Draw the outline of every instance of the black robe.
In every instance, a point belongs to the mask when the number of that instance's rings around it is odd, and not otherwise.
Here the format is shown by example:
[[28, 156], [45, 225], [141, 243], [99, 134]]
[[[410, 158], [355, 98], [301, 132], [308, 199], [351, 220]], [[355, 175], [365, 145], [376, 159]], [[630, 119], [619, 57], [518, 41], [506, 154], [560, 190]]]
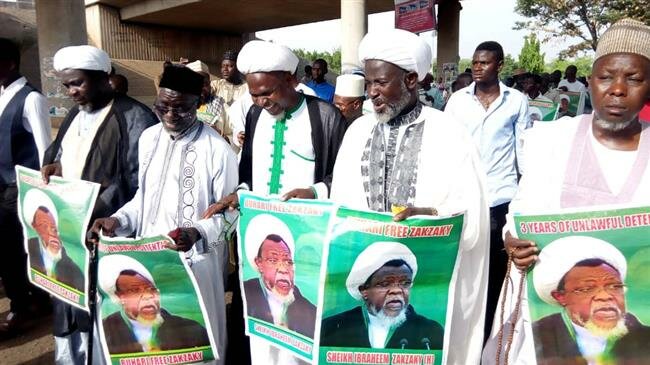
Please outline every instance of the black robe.
[[[183, 349], [206, 346], [210, 345], [209, 338], [206, 329], [197, 322], [192, 320], [173, 315], [161, 308], [161, 315], [163, 322], [158, 329], [156, 334], [159, 348], [162, 351]], [[108, 349], [111, 354], [138, 353], [143, 351], [142, 347], [120, 313], [116, 312], [108, 316], [102, 321]]]
[[[331, 185], [332, 173], [338, 152], [348, 125], [336, 107], [316, 97], [304, 95], [306, 102], [311, 124], [311, 141], [315, 154], [314, 183], [324, 182], [329, 189]], [[263, 109], [254, 104], [249, 110], [246, 117], [245, 136], [239, 167], [239, 182], [247, 184], [250, 189], [254, 191], [252, 176], [253, 141], [258, 120]]]
[[[70, 258], [67, 254], [65, 249], [62, 245], [61, 250], [61, 259], [56, 263], [54, 279], [83, 293], [85, 289], [85, 282], [81, 270]], [[31, 267], [47, 276], [43, 258], [40, 249], [41, 243], [39, 237], [33, 237], [28, 240], [28, 249], [30, 265]]]
[[[316, 314], [316, 308], [313, 304], [303, 297], [298, 288], [294, 287], [293, 292], [295, 299], [293, 303], [288, 306], [287, 313], [288, 328], [305, 336], [312, 338], [314, 337], [314, 333]], [[244, 293], [246, 300], [248, 315], [255, 318], [271, 323], [274, 323], [271, 311], [258, 278], [254, 278], [244, 282]]]
[[[406, 320], [394, 332], [384, 348], [391, 349], [409, 349], [418, 350], [443, 349], [444, 328], [439, 323], [416, 313], [410, 304], [406, 312]], [[320, 346], [340, 347], [371, 348], [368, 333], [368, 328], [364, 318], [362, 307], [358, 306], [350, 310], [322, 319]]]
[[[535, 344], [537, 360], [538, 365], [587, 365], [587, 361], [583, 358], [576, 341], [572, 338], [560, 312], [543, 318], [533, 323], [532, 327]], [[650, 327], [641, 324], [635, 316], [628, 313], [625, 318], [625, 322], [628, 329], [628, 333], [616, 341], [610, 351], [617, 364], [650, 364]]]

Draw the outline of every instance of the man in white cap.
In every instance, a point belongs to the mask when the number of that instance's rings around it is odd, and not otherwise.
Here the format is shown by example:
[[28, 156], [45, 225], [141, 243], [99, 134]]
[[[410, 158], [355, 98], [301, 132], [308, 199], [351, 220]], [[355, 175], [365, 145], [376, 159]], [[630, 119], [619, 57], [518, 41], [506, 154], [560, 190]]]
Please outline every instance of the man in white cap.
[[[527, 169], [521, 180], [517, 194], [512, 202], [507, 224], [504, 229], [506, 250], [512, 252], [514, 263], [519, 270], [511, 270], [511, 281], [517, 283], [522, 271], [536, 262], [538, 250], [534, 242], [517, 239], [512, 215], [516, 214], [554, 211], [559, 209], [621, 204], [648, 205], [650, 201], [650, 129], [648, 125], [639, 121], [639, 113], [650, 98], [650, 27], [639, 21], [624, 19], [611, 26], [602, 36], [596, 51], [591, 80], [593, 113], [572, 118], [567, 117], [551, 123], [538, 123], [527, 132], [525, 152]], [[534, 361], [535, 349], [530, 333], [530, 320], [525, 307], [515, 326], [512, 348], [509, 357], [511, 363]], [[485, 361], [495, 361], [498, 340], [496, 334], [502, 324], [496, 323], [484, 355]], [[507, 329], [512, 325], [511, 316], [515, 309], [515, 300], [507, 299], [505, 312], [508, 319], [503, 325]], [[508, 292], [500, 294], [514, 299], [519, 293]]]
[[287, 226], [281, 220], [269, 215], [258, 215], [249, 224], [260, 228], [248, 230], [246, 236], [246, 254], [249, 264], [259, 272], [260, 276], [244, 281], [243, 287], [246, 297], [247, 311], [248, 315], [299, 333], [310, 338], [314, 338], [314, 331], [316, 315], [316, 307], [302, 295], [299, 289], [295, 284], [295, 272], [294, 255], [295, 247], [291, 233]]
[[570, 104], [570, 98], [568, 95], [564, 94], [560, 94], [559, 97], [559, 104], [560, 102], [558, 113], [558, 118], [560, 118], [565, 116], [572, 117], [576, 117], [575, 113], [574, 113], [569, 110]]
[[227, 219], [223, 214], [202, 220], [200, 214], [212, 203], [216, 202], [235, 189], [237, 182], [237, 167], [236, 156], [227, 143], [213, 130], [197, 120], [196, 111], [204, 82], [203, 77], [184, 66], [165, 67], [159, 86], [159, 93], [154, 105], [154, 109], [162, 123], [148, 128], [140, 138], [140, 172], [137, 191], [134, 198], [109, 217], [96, 219], [91, 229], [98, 234], [145, 237], [168, 233], [175, 241], [177, 250], [183, 251], [195, 277], [205, 303], [218, 355], [217, 364], [224, 363], [227, 338], [226, 329], [224, 278], [228, 257], [225, 234], [234, 218]]
[[368, 33], [359, 46], [360, 61], [364, 64], [368, 96], [374, 104], [374, 113], [365, 115], [355, 121], [347, 131], [335, 166], [331, 198], [337, 202], [353, 208], [395, 213], [394, 220], [401, 220], [416, 214], [449, 215], [465, 211], [464, 227], [451, 297], [449, 338], [452, 345], [445, 353], [447, 364], [478, 364], [483, 338], [484, 307], [487, 283], [487, 250], [488, 216], [482, 168], [469, 134], [447, 114], [418, 103], [417, 96], [418, 81], [423, 79], [430, 69], [432, 55], [429, 47], [424, 40], [412, 33], [395, 29], [386, 32]]
[[[109, 74], [111, 70], [111, 62], [107, 53], [95, 47], [84, 45], [61, 48], [54, 56], [53, 65], [69, 95], [76, 104], [65, 117], [55, 139], [46, 152], [41, 170], [44, 179], [47, 183], [51, 174], [70, 179], [80, 179], [101, 184], [98, 198], [93, 209], [92, 218], [107, 216], [113, 213], [132, 198], [138, 186], [138, 140], [142, 131], [158, 121], [154, 114], [144, 105], [126, 96], [115, 96], [109, 84]], [[84, 338], [87, 334], [89, 319], [88, 314], [61, 302], [55, 301], [55, 319], [54, 332], [56, 343], [56, 361], [68, 361], [85, 362]]]
[[415, 349], [422, 350], [443, 349], [444, 329], [439, 323], [416, 313], [409, 301], [418, 268], [416, 257], [408, 247], [398, 242], [375, 242], [364, 249], [354, 262], [346, 281], [348, 293], [355, 299], [362, 302], [360, 306], [324, 319], [321, 328], [320, 346], [366, 348]]
[[58, 214], [53, 202], [45, 193], [37, 189], [31, 189], [24, 195], [22, 207], [22, 212], [25, 220], [36, 232], [38, 236], [28, 239], [28, 248], [30, 267], [61, 283], [83, 292], [85, 288], [85, 281], [80, 268], [68, 256], [58, 231]]
[[336, 82], [336, 86], [334, 96], [334, 104], [345, 118], [349, 125], [363, 114], [363, 103], [365, 99], [364, 95], [365, 89], [365, 80], [363, 76], [352, 74], [345, 74], [337, 77]]
[[193, 320], [177, 316], [170, 313], [161, 305], [161, 294], [150, 272], [138, 261], [128, 256], [116, 254], [103, 257], [99, 262], [98, 277], [100, 287], [111, 299], [114, 303], [120, 306], [120, 310], [111, 314], [102, 313], [103, 330], [106, 340], [106, 346], [111, 354], [128, 354], [144, 352], [167, 351], [206, 346], [211, 344], [205, 327]]
[[[453, 94], [445, 107], [445, 112], [462, 124], [470, 133], [478, 150], [484, 170], [487, 175], [488, 201], [490, 209], [490, 242], [489, 277], [485, 337], [488, 337], [502, 284], [506, 273], [507, 256], [503, 250], [503, 241], [501, 233], [510, 202], [517, 191], [518, 177], [522, 172], [523, 161], [522, 157], [523, 133], [530, 125], [527, 96], [514, 88], [509, 88], [499, 80], [499, 74], [503, 67], [504, 54], [500, 43], [488, 41], [478, 45], [472, 57], [472, 71], [473, 83]], [[521, 70], [521, 76], [526, 71]]]
[[650, 356], [648, 345], [650, 338], [650, 327], [644, 325], [632, 314], [626, 310], [626, 287], [624, 283], [627, 266], [626, 259], [620, 251], [608, 242], [593, 237], [579, 236], [568, 236], [552, 242], [540, 252], [539, 261], [533, 273], [533, 284], [538, 296], [546, 303], [563, 307], [562, 311], [542, 318], [532, 324], [533, 335], [536, 339], [537, 364], [580, 363], [637, 363], [646, 362]]

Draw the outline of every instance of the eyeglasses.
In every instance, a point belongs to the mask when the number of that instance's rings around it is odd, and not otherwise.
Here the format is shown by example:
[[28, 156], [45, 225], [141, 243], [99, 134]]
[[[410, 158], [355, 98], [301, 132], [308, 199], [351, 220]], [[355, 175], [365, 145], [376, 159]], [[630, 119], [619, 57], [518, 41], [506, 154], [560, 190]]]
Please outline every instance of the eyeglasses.
[[401, 289], [410, 289], [414, 283], [410, 280], [403, 280], [398, 282], [386, 281], [382, 281], [371, 286], [374, 288], [380, 290], [387, 290], [395, 286], [399, 287]]
[[609, 284], [602, 286], [589, 286], [581, 287], [571, 290], [572, 293], [578, 296], [592, 296], [599, 292], [601, 289], [611, 295], [619, 295], [625, 292], [625, 285], [620, 283], [615, 284]]
[[160, 116], [165, 115], [170, 112], [174, 115], [180, 118], [184, 118], [192, 115], [193, 111], [192, 109], [193, 105], [188, 107], [182, 108], [174, 108], [165, 106], [158, 104], [154, 104], [153, 107], [155, 112], [157, 112]]
[[281, 263], [283, 266], [292, 267], [294, 266], [294, 261], [290, 259], [286, 259], [268, 258], [262, 258], [265, 262], [271, 265], [276, 266], [280, 266]]
[[159, 293], [159, 290], [155, 287], [139, 287], [135, 288], [130, 288], [123, 291], [121, 290], [118, 291], [129, 296], [135, 296], [140, 297], [146, 294], [149, 295], [154, 295]]

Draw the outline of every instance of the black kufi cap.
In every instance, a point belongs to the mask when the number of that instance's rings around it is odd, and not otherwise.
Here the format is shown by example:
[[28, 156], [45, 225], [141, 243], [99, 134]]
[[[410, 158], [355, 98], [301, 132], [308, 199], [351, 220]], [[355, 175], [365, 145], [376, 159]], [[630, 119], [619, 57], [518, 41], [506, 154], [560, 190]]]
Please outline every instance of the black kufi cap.
[[237, 61], [238, 52], [233, 50], [228, 50], [224, 52], [223, 56], [223, 60]]
[[201, 75], [184, 66], [172, 65], [164, 68], [163, 74], [159, 84], [159, 88], [165, 88], [179, 92], [200, 96], [201, 94], [204, 82], [204, 76]]

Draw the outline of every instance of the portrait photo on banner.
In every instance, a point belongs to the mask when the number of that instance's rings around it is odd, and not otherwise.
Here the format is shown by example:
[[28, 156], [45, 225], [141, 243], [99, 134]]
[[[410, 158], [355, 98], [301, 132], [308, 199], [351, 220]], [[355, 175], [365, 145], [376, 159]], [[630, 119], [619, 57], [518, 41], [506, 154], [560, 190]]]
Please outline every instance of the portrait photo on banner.
[[44, 185], [40, 172], [16, 166], [19, 195], [19, 215], [23, 228], [25, 249], [28, 254], [28, 276], [33, 283], [58, 298], [80, 308], [88, 310], [87, 297], [87, 276], [89, 261], [89, 254], [85, 244], [85, 231], [97, 195], [98, 185], [78, 180], [69, 181], [59, 178], [53, 178], [49, 184]]
[[126, 359], [148, 361], [147, 358], [165, 363], [170, 360], [169, 356], [174, 355], [176, 360], [188, 363], [210, 360], [220, 355], [212, 353], [209, 323], [198, 288], [189, 268], [177, 251], [170, 250], [166, 244], [174, 243], [169, 238], [159, 236], [136, 240], [103, 238], [99, 247], [98, 286], [102, 299], [100, 308], [102, 345], [108, 362], [117, 363]]
[[650, 208], [631, 208], [627, 209], [597, 211], [541, 216], [523, 216], [514, 218], [521, 237], [535, 241], [540, 249], [539, 258], [528, 279], [529, 306], [538, 363], [547, 364], [578, 360], [587, 363], [609, 364], [646, 363], [650, 357], [650, 312], [648, 305], [650, 294]]
[[[365, 361], [356, 357], [355, 352], [374, 352], [382, 356], [398, 354], [420, 356], [423, 364], [437, 364], [441, 363], [450, 284], [456, 260], [463, 219], [463, 215], [445, 219], [411, 219], [398, 223], [392, 222], [392, 215], [357, 211], [341, 208], [335, 221], [328, 251], [328, 259], [323, 291], [324, 300], [320, 328], [320, 364], [335, 363], [349, 355], [354, 364]], [[338, 351], [344, 357], [336, 358], [331, 355]]]

